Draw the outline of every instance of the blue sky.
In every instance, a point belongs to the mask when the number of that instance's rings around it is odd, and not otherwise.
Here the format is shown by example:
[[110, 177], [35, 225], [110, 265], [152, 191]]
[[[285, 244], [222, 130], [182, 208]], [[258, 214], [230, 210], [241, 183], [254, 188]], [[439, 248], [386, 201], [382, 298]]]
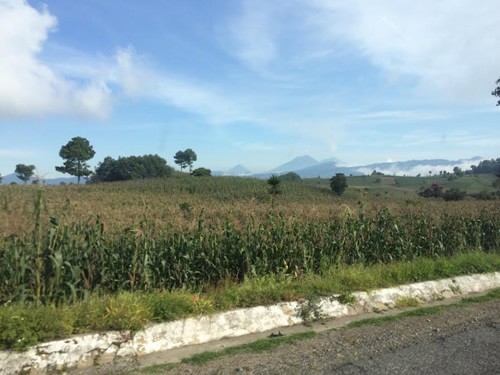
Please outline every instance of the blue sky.
[[87, 137], [97, 153], [90, 163], [93, 167], [107, 156], [159, 154], [172, 166], [174, 152], [192, 147], [199, 155], [196, 165], [222, 171], [241, 163], [254, 172], [264, 171], [305, 153], [319, 160], [333, 157], [350, 166], [376, 162], [431, 158], [462, 159], [478, 156], [493, 158], [500, 157], [500, 109], [491, 93], [500, 74], [500, 30], [498, 26], [499, 0], [423, 0], [417, 1], [371, 0], [209, 0], [124, 0], [46, 1], [0, 0], [0, 174], [12, 173], [17, 163], [34, 164], [47, 178], [60, 176], [53, 167], [63, 164], [57, 153], [73, 136]]

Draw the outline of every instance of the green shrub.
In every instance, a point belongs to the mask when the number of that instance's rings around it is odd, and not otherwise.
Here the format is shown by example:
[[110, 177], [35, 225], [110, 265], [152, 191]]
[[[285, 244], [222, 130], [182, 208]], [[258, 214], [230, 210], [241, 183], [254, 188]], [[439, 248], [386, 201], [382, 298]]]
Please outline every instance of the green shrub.
[[148, 306], [150, 310], [153, 320], [159, 322], [174, 320], [184, 316], [189, 315], [195, 312], [197, 299], [190, 294], [185, 292], [165, 292], [163, 293], [152, 293], [144, 296], [143, 299]]
[[69, 335], [73, 332], [71, 314], [65, 309], [53, 307], [55, 306], [37, 307], [32, 305], [17, 304], [6, 307], [0, 308], [0, 350], [15, 349], [13, 350], [22, 351], [39, 342], [57, 339]]
[[139, 295], [126, 292], [117, 295], [116, 297], [107, 299], [105, 309], [103, 324], [105, 329], [116, 330], [123, 330], [138, 331], [147, 323], [152, 320], [152, 315], [149, 308], [142, 300]]
[[457, 188], [452, 188], [444, 192], [443, 197], [445, 201], [457, 201], [462, 200], [466, 197], [466, 192], [461, 190]]

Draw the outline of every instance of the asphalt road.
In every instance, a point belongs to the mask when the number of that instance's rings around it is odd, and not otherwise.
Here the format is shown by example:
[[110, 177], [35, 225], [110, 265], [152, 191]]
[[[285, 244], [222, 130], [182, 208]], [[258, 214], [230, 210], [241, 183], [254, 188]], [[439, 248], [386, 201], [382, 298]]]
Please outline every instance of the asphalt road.
[[376, 355], [368, 355], [357, 360], [340, 365], [332, 361], [331, 365], [317, 372], [323, 374], [426, 374], [430, 375], [453, 374], [500, 374], [500, 333], [498, 323], [493, 325], [475, 326], [470, 326], [464, 331], [454, 334], [444, 335], [435, 340], [387, 351]]

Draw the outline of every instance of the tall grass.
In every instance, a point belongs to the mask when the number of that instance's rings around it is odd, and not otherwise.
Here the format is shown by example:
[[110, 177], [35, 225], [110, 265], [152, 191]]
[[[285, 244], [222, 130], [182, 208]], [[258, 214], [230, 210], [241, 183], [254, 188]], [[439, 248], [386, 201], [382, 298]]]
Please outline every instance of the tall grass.
[[[265, 183], [254, 180], [229, 180], [233, 185], [221, 183], [215, 179], [183, 179], [167, 183], [158, 181], [93, 187], [48, 189], [44, 191], [28, 189], [5, 189], [6, 211], [13, 213], [15, 205], [19, 209], [12, 219], [22, 225], [0, 237], [0, 305], [13, 300], [45, 304], [82, 301], [92, 294], [104, 294], [122, 291], [143, 291], [185, 289], [197, 291], [232, 281], [241, 281], [250, 277], [280, 274], [296, 277], [306, 274], [314, 274], [338, 265], [387, 263], [425, 257], [446, 257], [457, 253], [473, 251], [497, 252], [500, 247], [500, 220], [498, 206], [441, 205], [439, 210], [399, 203], [352, 201], [347, 204], [336, 201], [321, 188], [291, 184], [285, 186], [275, 208], [271, 208]], [[11, 200], [10, 195], [32, 196], [32, 203]], [[195, 209], [188, 212], [178, 207], [185, 202]], [[31, 214], [31, 229], [26, 225]], [[126, 205], [134, 201], [132, 209]]]

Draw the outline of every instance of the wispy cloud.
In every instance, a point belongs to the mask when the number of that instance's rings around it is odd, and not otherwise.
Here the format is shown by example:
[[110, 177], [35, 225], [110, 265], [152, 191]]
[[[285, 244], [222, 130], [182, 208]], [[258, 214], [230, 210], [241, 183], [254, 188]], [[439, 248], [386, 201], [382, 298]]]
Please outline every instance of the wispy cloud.
[[160, 72], [149, 66], [144, 61], [141, 57], [137, 56], [132, 48], [118, 50], [117, 55], [118, 66], [116, 72], [117, 81], [121, 84], [126, 95], [140, 97], [146, 97], [190, 113], [201, 115], [206, 120], [213, 123], [228, 123], [249, 120], [258, 121], [258, 118], [247, 109], [243, 99], [225, 92], [224, 91], [176, 74], [170, 74], [164, 70]]
[[492, 84], [498, 76], [498, 66], [500, 59], [500, 50], [497, 46], [500, 35], [500, 30], [497, 26], [500, 3], [495, 0], [486, 0], [479, 2], [471, 0], [445, 0], [437, 2], [430, 0], [397, 2], [386, 0], [368, 2], [360, 0], [347, 1], [333, 0], [304, 0], [311, 12], [308, 19], [331, 38], [332, 43], [343, 41], [349, 41], [352, 48], [391, 75], [409, 75], [417, 77], [420, 89], [433, 98], [447, 97], [462, 102], [473, 100], [481, 102], [489, 99]]
[[402, 77], [412, 77], [415, 81], [407, 88], [410, 95], [417, 88], [417, 93], [424, 97], [463, 104], [472, 101], [476, 103], [491, 101], [490, 94], [494, 81], [499, 75], [498, 68], [500, 59], [498, 18], [500, 3], [496, 0], [484, 0], [480, 2], [472, 0], [442, 0], [402, 1], [381, 0], [368, 2], [363, 0], [298, 0], [282, 2], [272, 2], [261, 0], [245, 0], [239, 12], [231, 21], [228, 28], [232, 36], [229, 51], [249, 67], [259, 72], [269, 72], [269, 66], [276, 63], [283, 68], [291, 60], [313, 68], [319, 60], [335, 62], [339, 51], [348, 51], [365, 59], [374, 66], [385, 71], [387, 81], [396, 81]]
[[431, 133], [423, 131], [416, 131], [401, 135], [401, 142], [400, 147], [423, 146], [427, 146], [435, 144], [450, 145], [454, 145], [458, 147], [463, 146], [479, 149], [483, 146], [491, 147], [500, 144], [500, 138], [497, 136], [489, 134], [475, 134], [467, 132], [456, 132], [445, 134], [439, 136], [432, 132]]
[[88, 56], [77, 51], [60, 46], [55, 47], [64, 49], [64, 59], [55, 57], [43, 62], [39, 57], [51, 32], [56, 32], [57, 20], [46, 7], [38, 11], [23, 0], [2, 0], [0, 4], [0, 69], [0, 118], [17, 118], [49, 115], [107, 117], [118, 99], [124, 97], [149, 98], [184, 111], [201, 115], [211, 122], [234, 122], [254, 118], [244, 107], [243, 99], [191, 79], [152, 68], [147, 59], [135, 53], [133, 48], [118, 48], [114, 55], [106, 56]]
[[350, 117], [354, 120], [359, 120], [382, 121], [387, 122], [416, 121], [420, 121], [442, 119], [449, 117], [450, 116], [442, 112], [421, 111], [415, 110], [409, 110], [401, 111], [403, 110], [392, 111], [386, 110], [388, 111], [382, 111], [368, 112], [355, 114]]
[[242, 3], [242, 10], [240, 15], [229, 23], [228, 28], [229, 34], [233, 38], [227, 41], [228, 45], [230, 51], [234, 51], [235, 55], [246, 65], [250, 68], [260, 71], [264, 70], [267, 65], [276, 58], [278, 52], [275, 40], [278, 32], [279, 25], [275, 19], [278, 15], [277, 10], [280, 9], [271, 2], [263, 0], [244, 0]]

